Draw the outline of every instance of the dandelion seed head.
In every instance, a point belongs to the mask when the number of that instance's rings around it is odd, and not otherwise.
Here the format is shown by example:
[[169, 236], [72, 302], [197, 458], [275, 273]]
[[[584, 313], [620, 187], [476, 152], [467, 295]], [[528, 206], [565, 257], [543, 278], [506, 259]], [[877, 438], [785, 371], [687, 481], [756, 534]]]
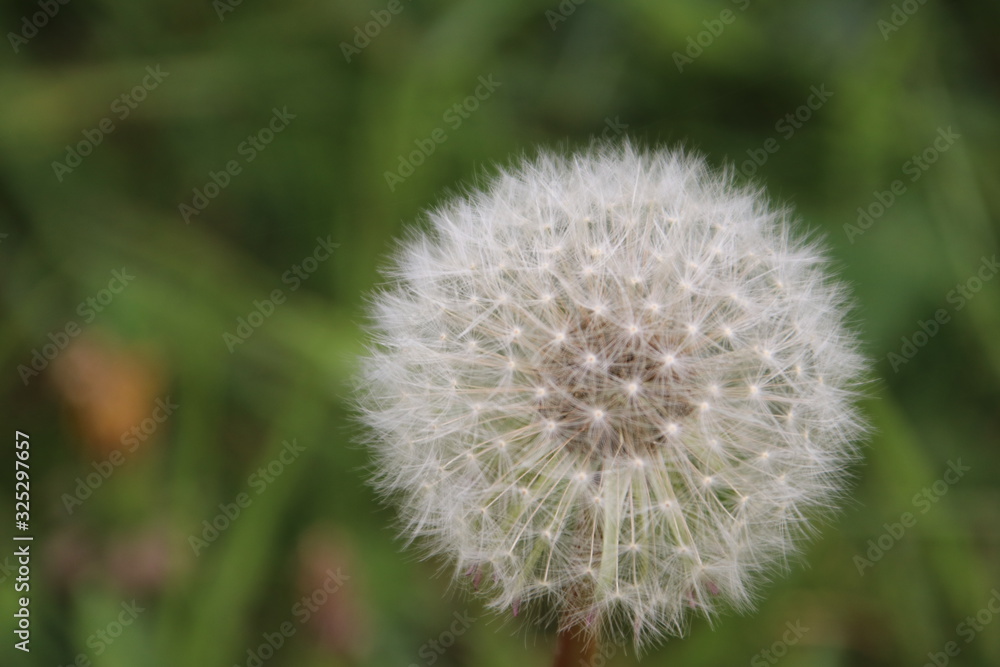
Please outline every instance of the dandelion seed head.
[[846, 290], [829, 273], [822, 247], [799, 236], [788, 211], [771, 206], [760, 191], [737, 186], [728, 172], [712, 172], [700, 158], [665, 150], [643, 152], [628, 146], [599, 146], [567, 158], [547, 153], [502, 172], [482, 191], [453, 199], [429, 213], [430, 231], [408, 238], [389, 272], [391, 283], [373, 298], [372, 346], [364, 359], [359, 402], [375, 454], [378, 487], [399, 502], [403, 536], [452, 561], [457, 578], [474, 571], [477, 591], [498, 611], [537, 611], [542, 618], [610, 637], [631, 636], [638, 646], [684, 631], [692, 614], [713, 615], [723, 608], [747, 609], [766, 574], [781, 569], [814, 522], [835, 504], [864, 426], [854, 405], [865, 366], [847, 318]]

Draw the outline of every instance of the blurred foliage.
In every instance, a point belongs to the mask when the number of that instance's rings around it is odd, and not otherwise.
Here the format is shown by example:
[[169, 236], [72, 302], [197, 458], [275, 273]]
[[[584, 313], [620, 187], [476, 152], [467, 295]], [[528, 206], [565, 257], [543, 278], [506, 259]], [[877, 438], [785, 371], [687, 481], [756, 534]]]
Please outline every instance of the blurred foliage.
[[[779, 149], [742, 169], [829, 239], [838, 268], [856, 290], [857, 318], [876, 368], [867, 409], [876, 428], [846, 511], [823, 532], [788, 578], [767, 586], [758, 613], [695, 623], [690, 634], [647, 655], [642, 664], [750, 664], [817, 665], [918, 665], [956, 640], [962, 665], [1000, 665], [1000, 621], [967, 635], [958, 624], [984, 609], [1000, 582], [1000, 280], [986, 280], [971, 299], [949, 299], [997, 252], [1000, 187], [999, 4], [968, 0], [938, 3], [602, 0], [478, 0], [387, 3], [123, 2], [41, 2], [0, 4], [9, 49], [0, 60], [0, 350], [5, 428], [31, 434], [31, 654], [13, 649], [13, 541], [0, 550], [0, 665], [255, 665], [248, 649], [269, 665], [545, 665], [552, 637], [484, 612], [474, 600], [448, 595], [448, 582], [393, 538], [392, 516], [365, 485], [367, 454], [356, 445], [349, 404], [353, 358], [361, 348], [364, 300], [393, 241], [427, 207], [533, 146], [571, 147], [624, 130], [639, 143], [681, 145], [703, 152], [714, 165], [744, 165], [766, 145]], [[385, 178], [439, 127], [445, 136], [403, 182], [390, 187]], [[958, 460], [972, 469], [926, 506], [915, 498]], [[446, 113], [490, 76], [501, 85], [456, 124]], [[797, 126], [779, 124], [823, 85], [833, 95]], [[260, 150], [244, 145], [284, 109], [295, 117]], [[913, 164], [949, 127], [960, 136], [923, 169]], [[12, 453], [4, 459], [4, 536], [13, 513]], [[195, 555], [190, 536], [211, 536], [204, 523], [241, 512]], [[763, 656], [796, 620], [809, 629], [794, 646]], [[196, 189], [216, 195], [186, 223], [179, 206], [194, 202]], [[941, 308], [948, 317], [933, 337], [914, 336]], [[899, 178], [904, 189], [880, 215], [875, 205]], [[918, 343], [913, 358], [892, 364], [905, 339]], [[905, 511], [917, 519], [898, 540], [891, 535]], [[860, 207], [874, 213], [869, 227], [854, 235]], [[879, 558], [859, 576], [858, 562], [874, 545]], [[338, 245], [324, 262], [319, 239]], [[454, 613], [476, 617], [466, 632]], [[134, 276], [123, 289], [112, 272]], [[633, 664], [619, 649], [611, 664]], [[240, 173], [220, 176], [232, 160]]]

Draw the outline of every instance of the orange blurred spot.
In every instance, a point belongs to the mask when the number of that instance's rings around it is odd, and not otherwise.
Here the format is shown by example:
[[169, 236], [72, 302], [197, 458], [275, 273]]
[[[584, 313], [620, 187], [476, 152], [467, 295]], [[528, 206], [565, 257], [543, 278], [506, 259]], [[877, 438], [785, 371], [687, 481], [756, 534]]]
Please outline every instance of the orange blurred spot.
[[103, 457], [122, 446], [122, 436], [148, 416], [154, 408], [154, 400], [164, 389], [164, 373], [161, 365], [150, 351], [135, 347], [129, 348], [107, 336], [90, 335], [75, 339], [52, 363], [52, 379], [56, 389], [69, 408], [79, 436], [90, 454]]

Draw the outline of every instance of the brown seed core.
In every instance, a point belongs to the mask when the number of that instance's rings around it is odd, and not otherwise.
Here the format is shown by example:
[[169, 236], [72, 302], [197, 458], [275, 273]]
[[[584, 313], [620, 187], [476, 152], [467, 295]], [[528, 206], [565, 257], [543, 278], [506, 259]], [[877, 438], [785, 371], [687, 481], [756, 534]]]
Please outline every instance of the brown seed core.
[[538, 409], [543, 418], [557, 425], [557, 437], [573, 450], [594, 458], [634, 455], [663, 446], [671, 435], [669, 431], [694, 410], [690, 378], [685, 370], [684, 335], [676, 332], [631, 332], [625, 327], [607, 319], [588, 315], [581, 318], [561, 343], [548, 347], [539, 360], [538, 367], [545, 391], [538, 399]]

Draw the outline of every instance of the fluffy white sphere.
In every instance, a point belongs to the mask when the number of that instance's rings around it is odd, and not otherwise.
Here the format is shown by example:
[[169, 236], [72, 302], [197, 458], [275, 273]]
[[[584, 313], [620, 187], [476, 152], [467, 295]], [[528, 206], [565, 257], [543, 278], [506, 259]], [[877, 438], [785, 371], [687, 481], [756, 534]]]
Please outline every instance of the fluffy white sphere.
[[852, 402], [863, 365], [852, 331], [846, 328], [844, 289], [830, 278], [821, 248], [794, 235], [788, 212], [770, 207], [761, 192], [736, 186], [730, 174], [713, 172], [698, 158], [667, 150], [643, 152], [628, 146], [599, 146], [567, 158], [547, 153], [498, 175], [486, 190], [454, 199], [429, 214], [430, 229], [403, 242], [388, 285], [373, 298], [373, 346], [364, 361], [362, 409], [373, 438], [380, 489], [400, 500], [404, 535], [451, 559], [457, 577], [471, 582], [498, 608], [540, 610], [565, 627], [613, 636], [632, 635], [637, 644], [682, 632], [692, 611], [709, 614], [721, 605], [747, 609], [760, 574], [784, 563], [816, 512], [829, 508], [836, 497], [862, 427]]

